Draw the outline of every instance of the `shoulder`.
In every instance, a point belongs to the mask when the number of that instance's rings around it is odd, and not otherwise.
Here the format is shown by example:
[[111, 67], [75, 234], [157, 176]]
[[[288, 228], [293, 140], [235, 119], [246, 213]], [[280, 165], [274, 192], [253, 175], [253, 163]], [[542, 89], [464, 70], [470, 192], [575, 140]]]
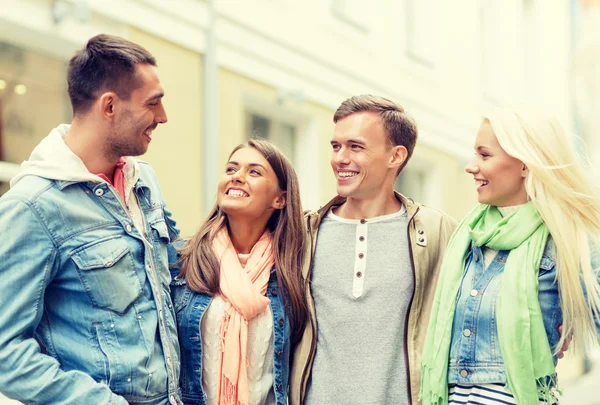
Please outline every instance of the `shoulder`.
[[456, 227], [459, 223], [453, 217], [446, 213], [440, 210], [424, 205], [418, 204], [419, 208], [414, 217], [421, 219], [420, 220], [424, 223], [426, 227], [433, 227], [453, 232]]
[[24, 202], [29, 201], [33, 202], [45, 196], [48, 191], [52, 189], [55, 182], [52, 180], [33, 175], [25, 176], [5, 194], [1, 197], [0, 201], [13, 200], [19, 200]]

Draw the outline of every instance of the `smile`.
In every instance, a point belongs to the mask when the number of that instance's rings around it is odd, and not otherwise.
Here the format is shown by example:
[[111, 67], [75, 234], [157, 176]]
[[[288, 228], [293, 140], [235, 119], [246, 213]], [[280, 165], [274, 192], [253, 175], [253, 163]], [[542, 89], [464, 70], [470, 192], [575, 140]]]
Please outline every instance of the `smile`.
[[358, 175], [358, 172], [346, 171], [340, 171], [339, 173], [338, 171], [338, 176], [344, 178], [349, 178], [354, 177]]
[[226, 194], [229, 196], [236, 198], [240, 198], [249, 197], [249, 194], [242, 190], [236, 189], [229, 189]]

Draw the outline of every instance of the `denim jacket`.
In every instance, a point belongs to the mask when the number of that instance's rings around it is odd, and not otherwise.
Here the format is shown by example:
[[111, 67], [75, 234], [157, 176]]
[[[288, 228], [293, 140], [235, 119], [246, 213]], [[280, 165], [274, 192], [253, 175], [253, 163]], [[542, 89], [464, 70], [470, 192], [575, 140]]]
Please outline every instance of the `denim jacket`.
[[[509, 251], [499, 251], [493, 261], [484, 269], [482, 249], [472, 244], [465, 263], [465, 271], [457, 299], [457, 305], [453, 323], [451, 347], [449, 362], [448, 382], [473, 384], [492, 383], [505, 383], [506, 379], [503, 361], [499, 344], [496, 317], [497, 304], [501, 286], [502, 275]], [[562, 312], [560, 307], [558, 286], [556, 276], [554, 242], [550, 237], [545, 247], [540, 264], [539, 275], [538, 298], [542, 313], [544, 326], [550, 346], [554, 351], [560, 338], [558, 328], [562, 323]], [[554, 356], [555, 365], [558, 359]]]
[[[177, 276], [180, 270], [176, 248], [169, 247], [169, 260], [172, 264], [171, 269], [172, 280], [171, 288], [180, 340], [182, 360], [180, 381], [183, 401], [185, 405], [206, 405], [206, 395], [203, 390], [202, 381], [202, 346], [200, 325], [203, 316], [211, 303], [212, 297], [204, 294], [199, 294], [192, 291], [187, 287], [185, 278], [180, 280]], [[285, 405], [287, 400], [290, 360], [290, 341], [291, 329], [277, 281], [275, 268], [272, 268], [266, 296], [271, 300], [270, 306], [273, 318], [273, 351], [274, 367], [273, 372], [274, 380], [273, 387], [276, 405]], [[182, 247], [181, 242], [176, 242], [175, 247]]]
[[[140, 178], [133, 186], [143, 214], [148, 240], [138, 232], [115, 188], [104, 182], [65, 181], [30, 175], [23, 178], [0, 199], [0, 309], [0, 392], [26, 403], [51, 404], [178, 404], [179, 348], [169, 288], [169, 276], [166, 246], [179, 235], [174, 221], [166, 207], [155, 175], [149, 165], [139, 162]], [[42, 354], [38, 341], [45, 350]]]

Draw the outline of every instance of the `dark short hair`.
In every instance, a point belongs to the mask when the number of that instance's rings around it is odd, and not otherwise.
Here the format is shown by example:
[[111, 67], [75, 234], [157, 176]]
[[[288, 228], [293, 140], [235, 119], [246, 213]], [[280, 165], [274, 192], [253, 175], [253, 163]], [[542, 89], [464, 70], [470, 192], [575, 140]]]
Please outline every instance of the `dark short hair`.
[[418, 133], [416, 123], [405, 111], [403, 107], [386, 98], [372, 95], [357, 95], [349, 98], [343, 101], [336, 111], [333, 118], [334, 123], [353, 114], [363, 112], [370, 112], [377, 113], [380, 117], [383, 125], [387, 132], [389, 142], [391, 146], [402, 145], [407, 149], [408, 155], [406, 160], [398, 171], [398, 175], [404, 167], [412, 155], [417, 139]]
[[146, 49], [139, 45], [117, 36], [101, 34], [90, 39], [84, 48], [78, 51], [71, 59], [69, 63], [67, 79], [68, 83], [68, 91], [72, 106], [74, 115], [87, 112], [100, 93], [106, 91], [114, 91], [120, 98], [129, 99], [132, 91], [142, 85], [135, 75], [135, 64], [149, 64], [156, 67], [156, 60]]

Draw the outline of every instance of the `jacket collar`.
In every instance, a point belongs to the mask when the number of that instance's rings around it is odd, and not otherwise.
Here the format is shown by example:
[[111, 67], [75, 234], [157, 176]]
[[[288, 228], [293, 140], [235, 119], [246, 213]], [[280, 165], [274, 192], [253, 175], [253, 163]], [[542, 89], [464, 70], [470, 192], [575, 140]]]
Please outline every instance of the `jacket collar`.
[[[325, 205], [318, 209], [313, 211], [308, 211], [306, 214], [307, 220], [307, 224], [309, 231], [316, 231], [322, 220], [332, 207], [339, 206], [346, 202], [346, 198], [338, 195], [331, 200]], [[407, 211], [407, 215], [410, 222], [418, 211], [421, 205], [395, 191], [394, 192], [396, 197], [405, 207]]]

